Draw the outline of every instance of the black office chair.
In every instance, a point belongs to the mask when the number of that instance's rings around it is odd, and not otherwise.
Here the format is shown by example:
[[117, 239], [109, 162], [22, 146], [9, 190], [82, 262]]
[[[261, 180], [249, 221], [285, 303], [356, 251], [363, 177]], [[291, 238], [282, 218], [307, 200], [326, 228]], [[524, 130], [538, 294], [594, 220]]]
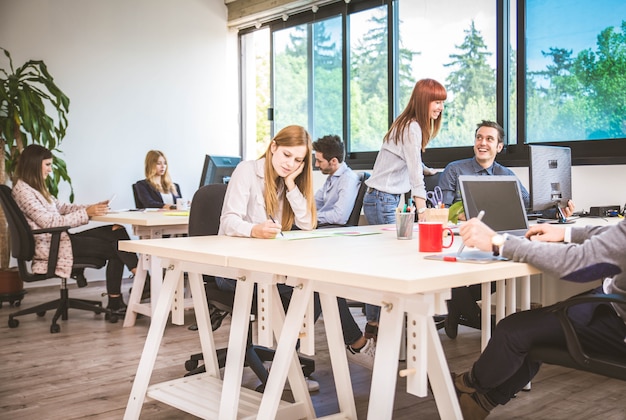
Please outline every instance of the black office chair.
[[441, 177], [441, 172], [437, 172], [431, 175], [424, 175], [424, 177], [425, 187], [427, 191], [433, 191], [436, 185], [437, 186], [438, 186], [440, 175]]
[[[11, 188], [5, 185], [0, 185], [0, 201], [8, 223], [11, 240], [11, 249], [13, 257], [17, 260], [20, 277], [25, 282], [34, 282], [59, 277], [55, 274], [61, 234], [68, 231], [69, 226], [32, 230], [29, 225], [24, 215], [11, 195]], [[64, 320], [68, 320], [68, 309], [71, 308], [91, 311], [97, 314], [106, 313], [110, 322], [117, 322], [117, 317], [103, 307], [100, 301], [69, 298], [66, 278], [61, 278], [60, 298], [55, 300], [9, 314], [8, 324], [10, 328], [16, 328], [20, 322], [14, 317], [35, 313], [39, 316], [44, 316], [46, 311], [56, 309], [50, 328], [51, 333], [60, 333], [60, 327], [57, 323], [59, 316]], [[47, 272], [43, 274], [37, 274], [30, 272], [30, 264], [35, 252], [35, 235], [39, 234], [51, 234], [51, 244]], [[81, 282], [85, 282], [83, 272], [84, 268], [93, 268], [98, 269], [107, 264], [105, 260], [98, 258], [74, 258], [72, 274]]]
[[[189, 236], [199, 236], [214, 235], [218, 233], [222, 207], [227, 187], [227, 184], [209, 184], [202, 187], [194, 194], [189, 219]], [[204, 275], [205, 287], [211, 318], [212, 329], [216, 330], [220, 326], [225, 314], [233, 312], [234, 296], [232, 292], [220, 290], [217, 285], [213, 276]], [[248, 334], [248, 341], [245, 359], [245, 364], [250, 367], [262, 383], [256, 390], [263, 391], [269, 374], [262, 362], [273, 360], [275, 350], [252, 344], [252, 330], [250, 326]], [[186, 376], [204, 372], [205, 366], [197, 366], [204, 356], [200, 353], [191, 356], [185, 363], [185, 367], [188, 372]], [[305, 377], [310, 376], [315, 369], [314, 360], [301, 357], [300, 360]], [[217, 351], [219, 366], [224, 367], [227, 353], [227, 349], [223, 348]], [[255, 313], [256, 304], [253, 303], [252, 313]]]
[[553, 310], [558, 317], [564, 332], [567, 345], [567, 349], [547, 346], [536, 346], [531, 349], [529, 355], [534, 360], [598, 374], [617, 379], [626, 380], [626, 359], [616, 359], [601, 355], [586, 353], [583, 349], [571, 322], [567, 315], [568, 308], [578, 304], [592, 302], [611, 302], [626, 305], [626, 298], [619, 295], [582, 294], [567, 299], [554, 305]]

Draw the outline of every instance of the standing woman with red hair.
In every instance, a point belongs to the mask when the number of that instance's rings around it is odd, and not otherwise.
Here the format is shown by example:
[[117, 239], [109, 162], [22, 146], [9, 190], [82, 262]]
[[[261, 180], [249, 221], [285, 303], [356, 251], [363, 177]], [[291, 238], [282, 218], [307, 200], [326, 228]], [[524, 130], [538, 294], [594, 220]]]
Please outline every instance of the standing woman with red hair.
[[[363, 203], [363, 210], [369, 225], [395, 223], [395, 212], [400, 202], [401, 195], [410, 190], [412, 198], [416, 206], [419, 220], [423, 218], [422, 214], [426, 208], [426, 193], [423, 175], [423, 164], [421, 155], [430, 141], [438, 134], [442, 121], [442, 114], [447, 93], [443, 85], [432, 79], [422, 79], [416, 83], [408, 103], [403, 112], [397, 117], [384, 137], [382, 146], [376, 158], [371, 177], [365, 182], [368, 187]], [[366, 305], [366, 318], [368, 322], [365, 329], [366, 337], [376, 336], [380, 308], [376, 306]]]

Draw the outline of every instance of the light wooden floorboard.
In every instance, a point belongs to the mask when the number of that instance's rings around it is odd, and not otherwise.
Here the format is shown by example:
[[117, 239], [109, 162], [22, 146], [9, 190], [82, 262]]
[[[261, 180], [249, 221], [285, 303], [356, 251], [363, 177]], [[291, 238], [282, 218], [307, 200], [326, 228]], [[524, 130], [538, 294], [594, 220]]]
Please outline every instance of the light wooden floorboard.
[[[103, 316], [71, 309], [69, 321], [60, 321], [61, 333], [49, 334], [50, 312], [42, 319], [32, 315], [21, 317], [19, 327], [11, 330], [7, 324], [8, 314], [16, 310], [5, 302], [0, 310], [0, 419], [121, 419], [123, 414], [149, 325], [149, 318], [139, 319], [135, 327], [122, 329], [122, 322], [111, 324], [104, 321]], [[532, 392], [523, 392], [506, 406], [497, 408], [489, 419], [585, 419], [626, 420], [626, 383], [598, 376], [552, 366], [545, 366], [533, 382]], [[168, 325], [151, 383], [177, 378], [185, 374], [184, 363], [189, 355], [200, 350], [197, 334], [186, 328], [194, 322], [193, 311], [187, 311], [185, 326]], [[323, 328], [323, 318], [316, 325], [317, 367], [314, 378], [320, 382], [321, 390], [312, 396], [317, 415], [336, 413], [337, 407]], [[462, 327], [458, 338], [450, 341], [441, 330], [440, 335], [451, 370], [462, 371], [469, 367], [479, 353], [480, 335], [478, 331]], [[393, 419], [439, 419], [433, 397], [419, 398], [406, 394], [403, 379], [399, 378], [394, 407]], [[371, 371], [357, 365], [350, 365], [359, 419], [366, 418]], [[190, 419], [195, 417], [148, 399], [143, 407], [141, 419]], [[56, 287], [29, 288], [21, 307], [26, 307], [55, 298], [59, 294]], [[91, 282], [88, 288], [78, 289], [71, 285], [70, 296], [97, 299], [104, 290], [103, 282]], [[229, 321], [228, 317], [215, 335], [218, 346], [226, 345]], [[244, 384], [253, 389], [259, 382], [247, 368], [244, 375]], [[353, 312], [361, 324], [365, 320], [356, 308]], [[125, 297], [130, 283], [126, 281], [124, 285]]]

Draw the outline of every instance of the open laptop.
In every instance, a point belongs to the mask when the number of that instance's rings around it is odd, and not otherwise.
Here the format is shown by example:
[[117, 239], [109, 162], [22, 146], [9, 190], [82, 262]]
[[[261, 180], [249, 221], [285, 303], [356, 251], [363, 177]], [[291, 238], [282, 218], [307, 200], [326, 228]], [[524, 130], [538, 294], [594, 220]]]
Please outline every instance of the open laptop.
[[459, 180], [459, 185], [467, 219], [476, 217], [481, 210], [485, 212], [482, 221], [496, 232], [521, 236], [525, 234], [528, 228], [527, 216], [525, 207], [517, 178], [513, 176], [488, 176], [460, 175]]

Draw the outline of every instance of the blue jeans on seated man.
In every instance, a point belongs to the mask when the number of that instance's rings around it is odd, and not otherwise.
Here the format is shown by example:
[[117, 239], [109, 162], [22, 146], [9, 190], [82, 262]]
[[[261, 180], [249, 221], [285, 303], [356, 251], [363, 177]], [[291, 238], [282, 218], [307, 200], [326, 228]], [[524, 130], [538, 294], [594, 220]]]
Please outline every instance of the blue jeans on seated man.
[[[337, 298], [340, 318], [344, 339], [344, 343], [348, 345], [357, 341], [362, 335], [360, 328], [352, 316], [348, 305], [344, 298]], [[284, 309], [287, 310], [293, 292], [293, 288], [284, 284], [277, 284], [278, 289]], [[237, 281], [232, 279], [227, 279], [220, 277], [216, 277], [216, 285], [222, 290], [231, 291], [235, 291]], [[319, 300], [319, 296], [316, 292], [314, 295], [314, 316], [316, 322], [321, 313], [321, 308]]]

